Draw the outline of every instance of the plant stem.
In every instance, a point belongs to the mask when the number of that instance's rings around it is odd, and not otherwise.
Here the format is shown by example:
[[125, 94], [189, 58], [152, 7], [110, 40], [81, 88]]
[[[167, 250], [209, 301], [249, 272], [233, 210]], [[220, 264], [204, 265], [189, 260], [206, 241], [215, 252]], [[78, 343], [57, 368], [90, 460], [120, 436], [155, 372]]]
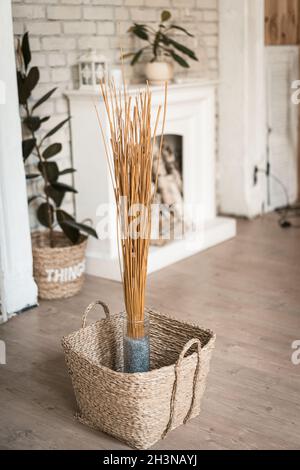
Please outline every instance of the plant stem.
[[[46, 170], [44, 168], [44, 164], [43, 166], [44, 161], [41, 153], [39, 145], [38, 145], [36, 140], [35, 133], [33, 130], [29, 129], [33, 138], [35, 139], [35, 147], [39, 161], [41, 162], [42, 174], [45, 183], [44, 188], [45, 195], [48, 212], [49, 234], [50, 247], [53, 248], [54, 246], [54, 237], [52, 219], [52, 215], [50, 207], [50, 201], [49, 197], [46, 192], [45, 189], [49, 183]], [[31, 114], [29, 110], [28, 104], [27, 101], [24, 107], [25, 107], [27, 118], [31, 118]]]

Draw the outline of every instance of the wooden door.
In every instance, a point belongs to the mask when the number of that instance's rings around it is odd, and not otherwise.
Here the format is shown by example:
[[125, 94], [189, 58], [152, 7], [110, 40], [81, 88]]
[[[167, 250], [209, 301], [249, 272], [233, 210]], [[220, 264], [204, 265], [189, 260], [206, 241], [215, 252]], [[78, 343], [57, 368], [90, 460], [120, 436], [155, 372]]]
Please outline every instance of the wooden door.
[[265, 41], [266, 45], [294, 45], [299, 44], [299, 13], [300, 9], [299, 4], [299, 0], [265, 0]]

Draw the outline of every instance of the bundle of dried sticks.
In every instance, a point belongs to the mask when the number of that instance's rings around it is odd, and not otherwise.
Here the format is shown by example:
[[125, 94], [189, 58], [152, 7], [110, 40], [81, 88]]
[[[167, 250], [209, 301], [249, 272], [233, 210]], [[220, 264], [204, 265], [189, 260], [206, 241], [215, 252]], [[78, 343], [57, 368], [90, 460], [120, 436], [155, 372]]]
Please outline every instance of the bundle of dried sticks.
[[132, 338], [140, 338], [144, 336], [145, 289], [146, 285], [148, 256], [151, 232], [151, 204], [154, 196], [152, 186], [152, 170], [154, 145], [161, 113], [163, 114], [160, 142], [159, 159], [161, 154], [166, 113], [167, 85], [165, 85], [165, 96], [163, 110], [159, 105], [153, 129], [152, 131], [151, 106], [152, 93], [148, 85], [134, 97], [130, 96], [124, 81], [123, 90], [117, 90], [113, 81], [108, 82], [102, 81], [101, 89], [110, 128], [110, 146], [106, 141], [102, 123], [98, 114], [99, 122], [104, 142], [106, 156], [114, 190], [117, 209], [118, 227], [118, 243], [120, 247], [119, 257], [121, 273], [123, 284], [125, 305], [127, 316], [127, 335]]

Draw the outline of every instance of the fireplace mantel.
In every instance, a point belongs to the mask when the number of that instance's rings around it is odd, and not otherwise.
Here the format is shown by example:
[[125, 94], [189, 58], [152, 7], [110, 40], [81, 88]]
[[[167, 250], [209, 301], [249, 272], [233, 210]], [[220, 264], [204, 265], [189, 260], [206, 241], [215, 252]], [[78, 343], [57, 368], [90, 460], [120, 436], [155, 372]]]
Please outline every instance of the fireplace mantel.
[[[205, 88], [207, 87], [215, 89], [219, 83], [218, 80], [204, 79], [193, 79], [178, 83], [173, 83], [168, 85], [168, 92], [171, 93], [175, 92], [177, 97], [179, 91], [183, 92], [192, 93], [200, 88]], [[84, 89], [70, 90], [65, 94], [71, 99], [85, 99], [89, 97], [97, 97], [102, 100], [101, 92], [99, 86], [99, 91], [91, 89]], [[128, 92], [131, 94], [135, 94], [146, 85], [142, 83], [140, 84], [132, 84], [128, 86]], [[160, 95], [163, 91], [163, 86], [151, 86], [152, 95]]]
[[[216, 216], [216, 207], [215, 188], [216, 184], [215, 153], [215, 98], [217, 81], [200, 80], [183, 83], [170, 85], [168, 89], [168, 104], [165, 130], [165, 134], [181, 135], [183, 139], [183, 173], [184, 201], [188, 204], [196, 204], [201, 206], [203, 218], [203, 229], [200, 236], [187, 246], [186, 240], [173, 241], [161, 247], [150, 247], [148, 273], [155, 271], [233, 237], [236, 232], [235, 220]], [[101, 203], [114, 204], [114, 196], [106, 161], [103, 142], [95, 110], [96, 104], [105, 134], [109, 139], [109, 128], [102, 98], [100, 92], [76, 90], [67, 93], [70, 104], [72, 137], [73, 166], [78, 170], [75, 174], [75, 185], [79, 192], [76, 202], [77, 220], [92, 218], [96, 227], [101, 219]], [[106, 240], [89, 239], [87, 254], [87, 273], [115, 280], [120, 280], [119, 264], [116, 237]], [[158, 106], [164, 102], [164, 87], [153, 87], [152, 102], [154, 120]], [[116, 218], [113, 211], [109, 220], [111, 234], [116, 234]], [[143, 85], [131, 85], [128, 93], [135, 94]]]

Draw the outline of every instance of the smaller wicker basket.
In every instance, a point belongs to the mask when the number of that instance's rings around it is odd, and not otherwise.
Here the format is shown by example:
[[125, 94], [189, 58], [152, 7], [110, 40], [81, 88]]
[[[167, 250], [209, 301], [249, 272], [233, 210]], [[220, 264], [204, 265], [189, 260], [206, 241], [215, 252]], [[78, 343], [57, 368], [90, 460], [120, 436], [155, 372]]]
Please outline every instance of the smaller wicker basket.
[[[82, 329], [62, 339], [62, 343], [79, 410], [76, 416], [79, 421], [89, 426], [107, 433], [135, 448], [146, 449], [165, 436], [171, 430], [185, 423], [191, 418], [196, 417], [200, 411], [200, 402], [205, 389], [210, 360], [215, 341], [214, 333], [194, 325], [179, 321], [149, 309], [150, 329], [151, 366], [149, 372], [128, 374], [122, 372], [123, 323], [124, 313], [110, 316], [108, 307], [101, 300], [89, 305], [83, 316]], [[97, 303], [103, 306], [107, 318], [86, 327], [86, 316]]]
[[51, 248], [49, 245], [49, 238], [47, 232], [34, 232], [32, 235], [32, 241], [33, 263], [34, 277], [38, 287], [38, 294], [41, 299], [55, 299], [71, 297], [79, 292], [83, 284], [84, 278], [85, 256], [87, 241], [87, 237], [81, 235], [78, 243], [74, 245], [68, 240], [62, 232], [54, 231], [55, 247]]

